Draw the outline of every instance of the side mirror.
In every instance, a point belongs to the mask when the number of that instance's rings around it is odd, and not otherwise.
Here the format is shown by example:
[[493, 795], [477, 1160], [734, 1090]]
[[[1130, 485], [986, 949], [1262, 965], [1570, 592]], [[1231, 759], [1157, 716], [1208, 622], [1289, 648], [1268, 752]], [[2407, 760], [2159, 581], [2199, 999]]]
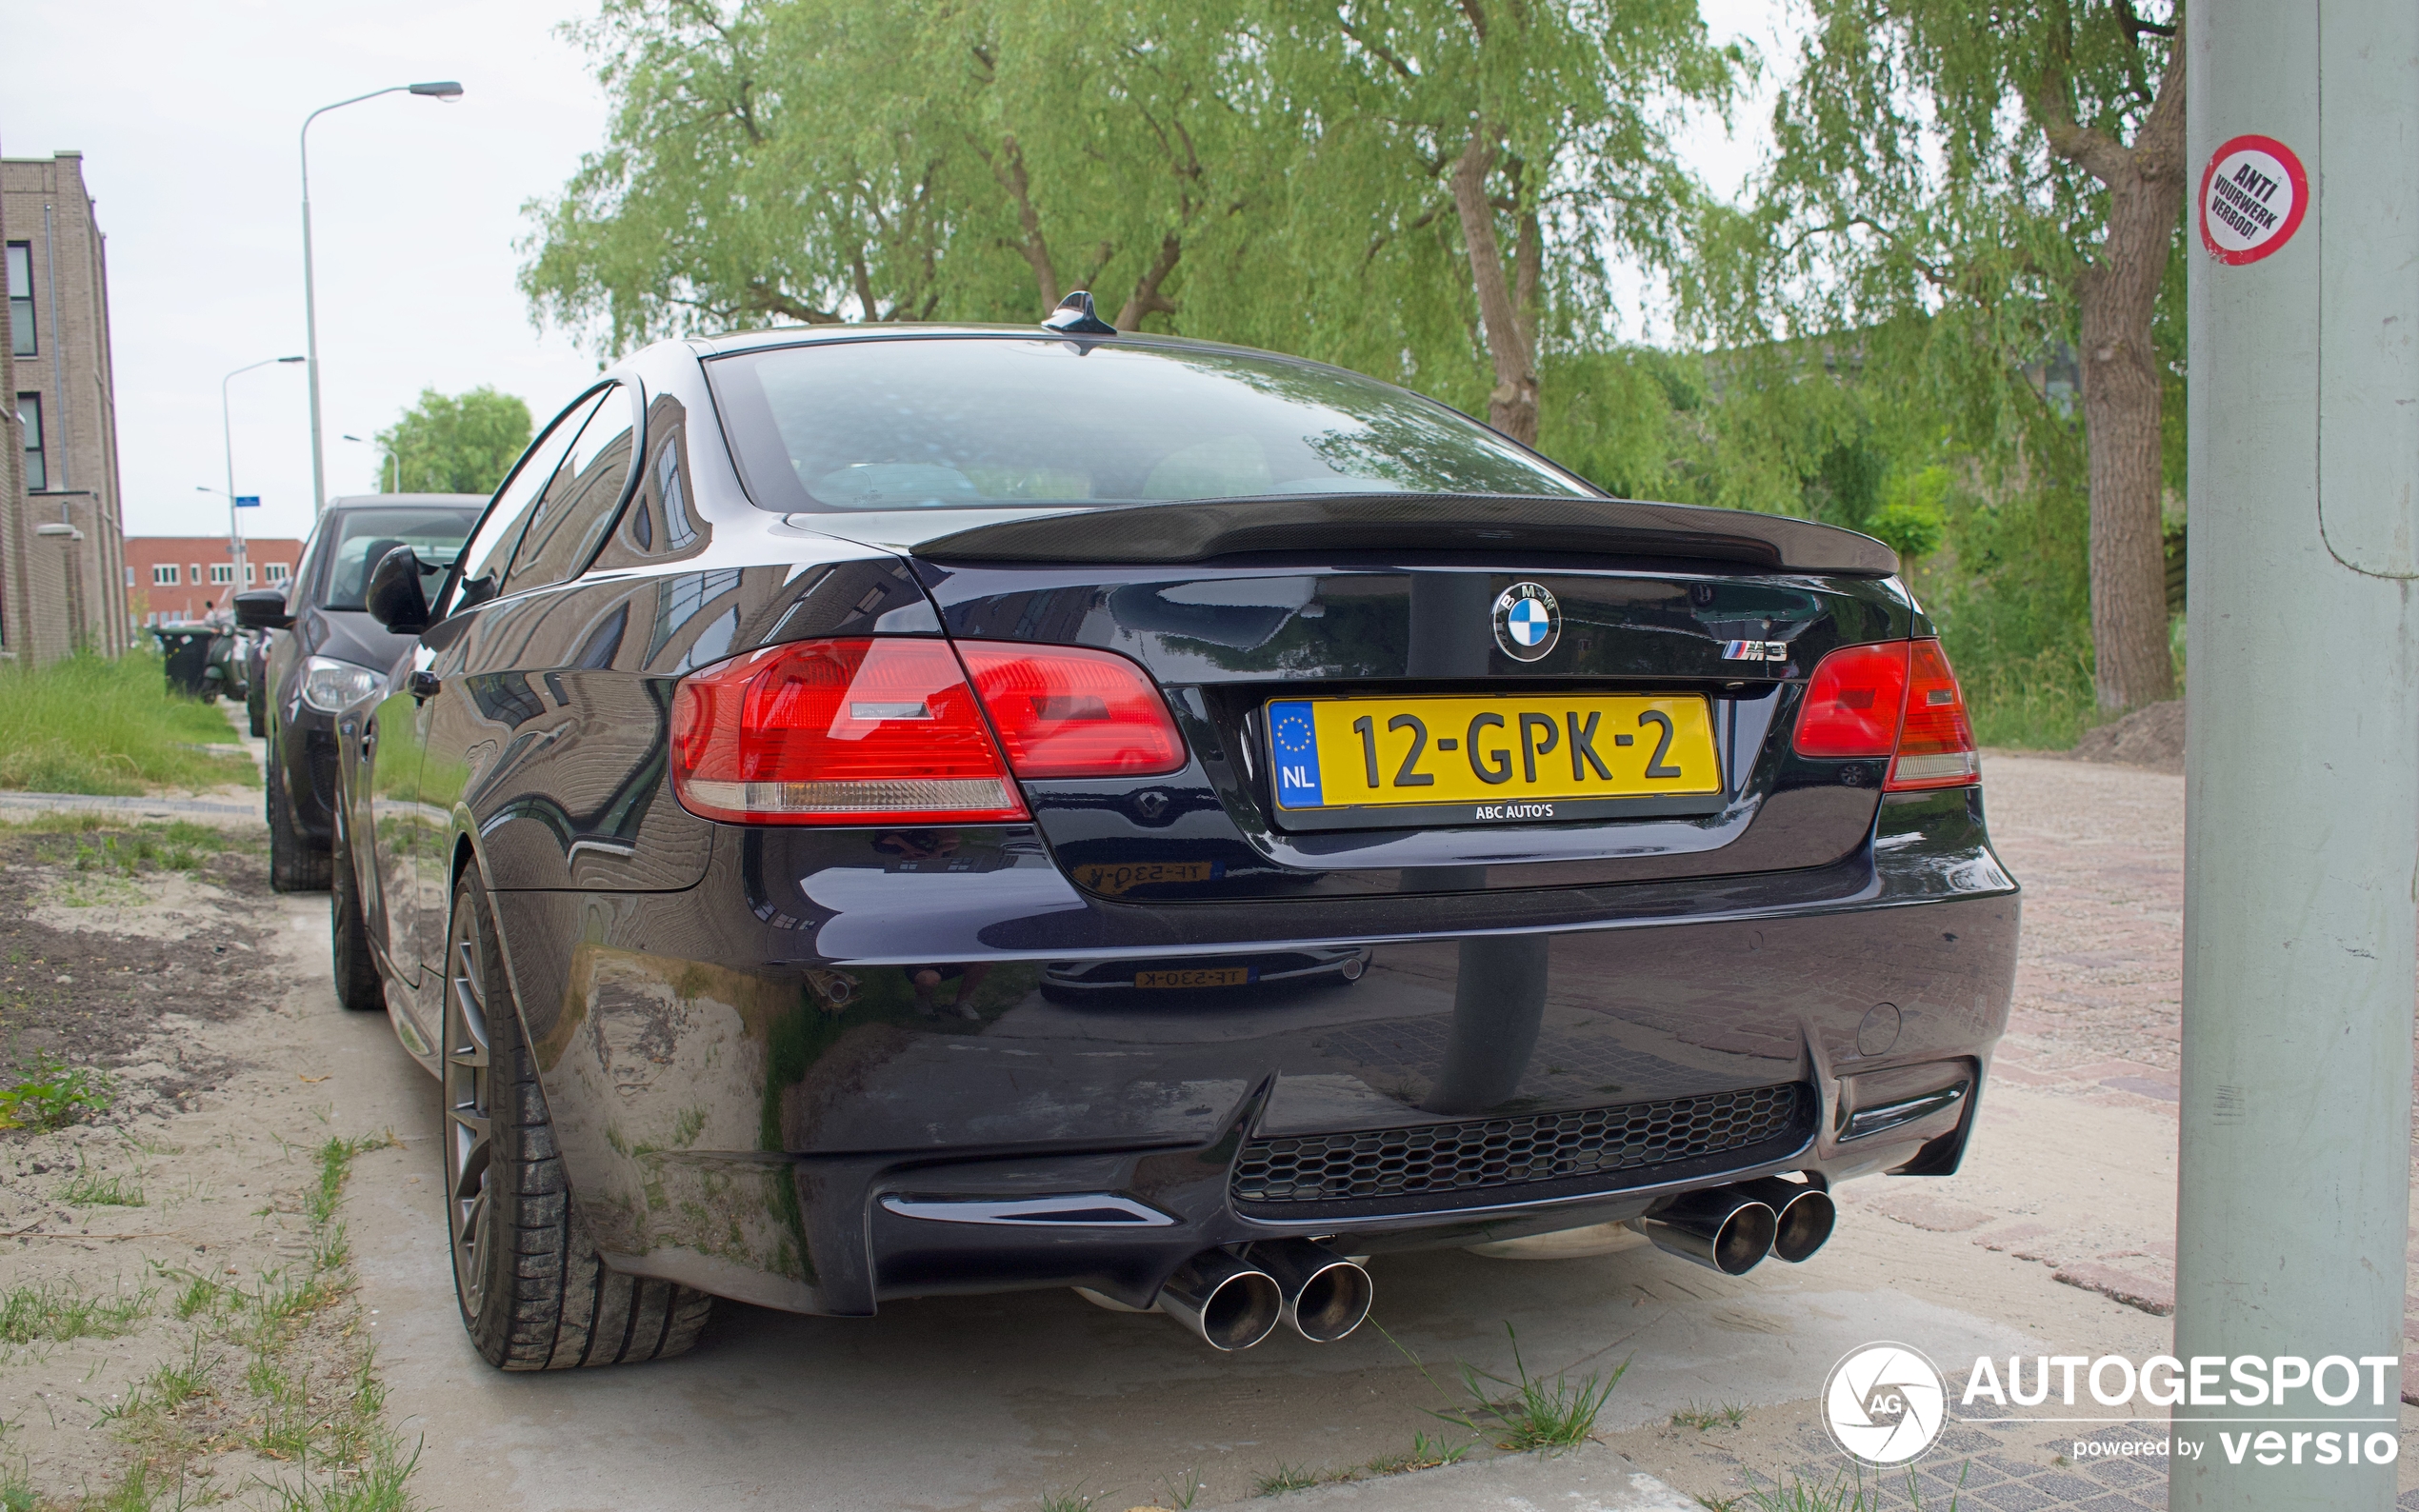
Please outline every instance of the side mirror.
[[429, 626], [429, 607], [423, 585], [421, 567], [415, 552], [407, 545], [390, 548], [373, 567], [364, 595], [365, 609], [392, 634], [417, 635]]
[[243, 628], [260, 630], [288, 628], [292, 625], [295, 617], [287, 610], [285, 590], [271, 587], [248, 590], [235, 594], [232, 601], [236, 624]]

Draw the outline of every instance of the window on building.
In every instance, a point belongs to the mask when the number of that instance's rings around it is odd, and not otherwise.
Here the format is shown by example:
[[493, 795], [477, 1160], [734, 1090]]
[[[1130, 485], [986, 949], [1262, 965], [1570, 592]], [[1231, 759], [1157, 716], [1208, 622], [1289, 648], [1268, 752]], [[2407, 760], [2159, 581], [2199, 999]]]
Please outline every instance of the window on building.
[[256, 565], [247, 561], [244, 567], [244, 576], [247, 587], [253, 585], [257, 578], [257, 568]]
[[13, 354], [17, 356], [34, 356], [37, 348], [33, 308], [30, 244], [24, 242], [6, 243], [6, 255], [10, 323]]
[[135, 568], [130, 565], [125, 569], [126, 587], [135, 587], [137, 582]]
[[178, 586], [180, 575], [178, 567], [173, 564], [155, 565], [152, 570], [153, 586], [171, 587]]
[[271, 585], [281, 585], [287, 582], [290, 575], [290, 565], [283, 563], [268, 563], [266, 567], [266, 581]]
[[231, 585], [234, 577], [233, 565], [230, 563], [210, 564], [209, 570], [209, 580], [211, 585], [217, 586]]
[[26, 487], [29, 492], [47, 489], [47, 466], [42, 421], [41, 396], [37, 393], [20, 393], [17, 397], [19, 423], [24, 439], [26, 472]]

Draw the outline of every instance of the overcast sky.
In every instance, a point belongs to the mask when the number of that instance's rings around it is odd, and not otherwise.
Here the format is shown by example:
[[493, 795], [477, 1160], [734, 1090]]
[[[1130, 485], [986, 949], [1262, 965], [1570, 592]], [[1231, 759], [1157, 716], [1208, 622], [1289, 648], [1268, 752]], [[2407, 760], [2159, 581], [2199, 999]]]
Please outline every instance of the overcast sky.
[[[304, 350], [296, 129], [315, 107], [389, 85], [450, 77], [467, 89], [455, 104], [393, 94], [325, 115], [311, 129], [313, 218], [329, 493], [374, 491], [376, 452], [339, 436], [372, 437], [430, 386], [450, 394], [485, 383], [524, 398], [541, 420], [571, 396], [597, 362], [561, 331], [537, 331], [514, 285], [524, 202], [554, 192], [603, 135], [606, 107], [580, 53], [554, 34], [558, 22], [589, 12], [579, 0], [114, 0], [110, 5], [22, 4], [10, 8], [12, 66], [0, 106], [0, 150], [18, 158], [79, 149], [107, 242], [126, 525], [130, 534], [210, 534], [225, 527], [224, 477], [219, 379], [233, 368]], [[310, 516], [308, 413], [303, 368], [266, 367], [231, 382], [235, 490], [265, 500], [245, 521], [248, 536], [301, 536]], [[1712, 126], [1691, 135], [1690, 151], [1718, 189], [1732, 191], [1760, 152], [1766, 110], [1760, 100], [1741, 113], [1735, 141]], [[1777, 0], [1705, 0], [1716, 37], [1743, 35], [1778, 65]]]

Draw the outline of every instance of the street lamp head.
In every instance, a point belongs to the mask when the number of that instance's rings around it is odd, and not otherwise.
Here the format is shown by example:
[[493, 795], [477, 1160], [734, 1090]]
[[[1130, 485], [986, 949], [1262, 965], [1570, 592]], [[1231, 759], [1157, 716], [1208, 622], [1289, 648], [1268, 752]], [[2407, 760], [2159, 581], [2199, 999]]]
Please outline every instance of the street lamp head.
[[277, 364], [288, 365], [307, 362], [307, 357], [299, 355], [275, 358]]
[[408, 88], [410, 93], [421, 96], [432, 97], [450, 102], [460, 97], [464, 92], [463, 86], [455, 81], [435, 81], [410, 84]]

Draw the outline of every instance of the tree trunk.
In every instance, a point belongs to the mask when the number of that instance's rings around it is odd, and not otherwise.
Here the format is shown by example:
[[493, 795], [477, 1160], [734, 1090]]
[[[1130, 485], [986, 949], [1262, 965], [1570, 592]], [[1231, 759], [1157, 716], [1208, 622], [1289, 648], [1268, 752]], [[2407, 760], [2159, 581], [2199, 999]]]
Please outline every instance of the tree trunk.
[[1486, 182], [1495, 159], [1492, 129], [1482, 121], [1451, 172], [1451, 187], [1464, 235], [1467, 256], [1480, 309], [1483, 338], [1497, 379], [1489, 397], [1489, 423], [1515, 440], [1533, 447], [1537, 437], [1538, 386], [1532, 345], [1501, 255]]
[[2109, 209], [2102, 253], [2078, 279], [2083, 404], [2089, 456], [2089, 559], [2097, 704], [2110, 713], [2175, 696], [2166, 597], [2162, 517], [2162, 377], [2152, 339], [2152, 321], [2183, 204], [2185, 48], [2174, 46], [2154, 104], [2129, 149], [2060, 120], [2048, 123], [2051, 147], [2099, 178], [2109, 189]]
[[1028, 174], [1017, 141], [1012, 134], [1005, 137], [998, 159], [985, 153], [996, 179], [1015, 206], [1022, 240], [1014, 245], [1033, 272], [1044, 314], [1055, 308], [1063, 294], [1037, 210], [1031, 200]]

